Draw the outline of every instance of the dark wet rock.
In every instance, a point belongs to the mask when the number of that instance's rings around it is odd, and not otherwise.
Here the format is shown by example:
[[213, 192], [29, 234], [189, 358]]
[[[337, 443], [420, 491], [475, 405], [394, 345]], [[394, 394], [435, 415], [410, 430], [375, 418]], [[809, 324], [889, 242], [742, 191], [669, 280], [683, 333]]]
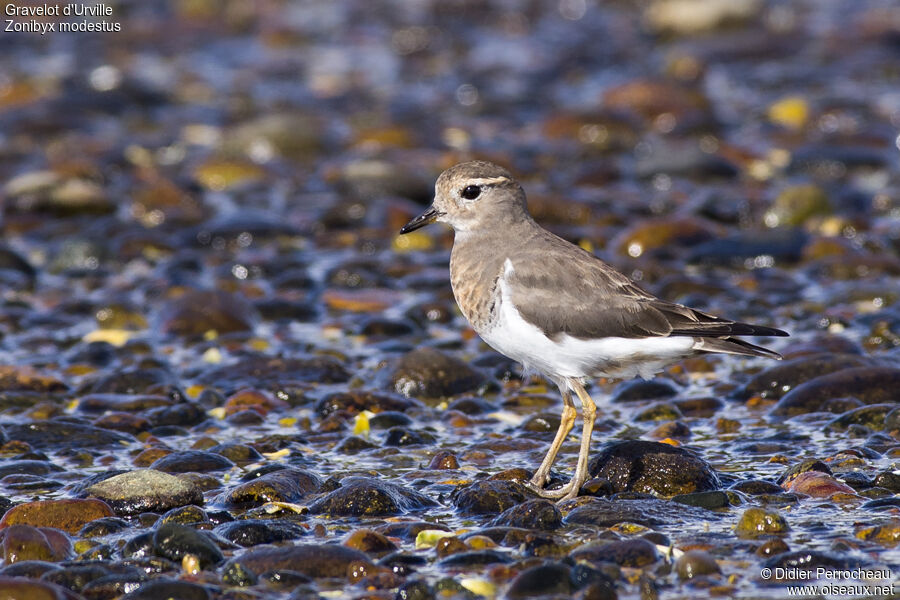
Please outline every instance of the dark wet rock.
[[642, 441], [624, 441], [607, 444], [589, 463], [589, 472], [592, 476], [606, 478], [611, 482], [617, 492], [632, 491], [671, 495], [713, 490], [719, 487], [718, 477], [706, 462], [684, 449], [661, 443]]
[[349, 477], [342, 480], [340, 487], [315, 501], [310, 507], [310, 512], [314, 514], [327, 514], [333, 516], [379, 516], [398, 515], [406, 512], [419, 510], [436, 505], [434, 501], [420, 493], [380, 479], [361, 477]]
[[655, 399], [668, 398], [678, 394], [678, 389], [668, 381], [662, 379], [644, 380], [637, 379], [620, 384], [616, 389], [611, 402], [628, 402]]
[[[672, 501], [687, 505], [708, 509], [710, 510], [730, 507], [732, 503], [732, 499], [727, 492], [721, 491], [707, 491], [676, 495], [671, 498]], [[737, 494], [732, 495], [737, 497]]]
[[377, 413], [386, 411], [401, 412], [415, 406], [421, 406], [417, 401], [390, 394], [355, 390], [325, 395], [316, 405], [316, 412], [324, 417], [338, 411], [343, 411], [350, 415], [354, 415], [366, 410]]
[[594, 525], [598, 527], [610, 527], [619, 523], [627, 522], [652, 527], [720, 518], [719, 514], [703, 509], [654, 498], [646, 498], [625, 500], [618, 496], [614, 498], [594, 498], [572, 509], [563, 519], [564, 523]]
[[68, 386], [62, 381], [51, 375], [43, 373], [28, 366], [0, 365], [0, 391], [24, 391], [47, 392], [59, 392], [67, 390]]
[[437, 398], [456, 395], [477, 389], [485, 380], [483, 376], [461, 360], [431, 348], [418, 348], [400, 358], [390, 374], [390, 384], [392, 389], [406, 397], [416, 397]]
[[608, 479], [602, 478], [591, 478], [584, 483], [579, 491], [579, 495], [595, 497], [605, 497], [610, 496], [616, 493], [613, 485]]
[[428, 470], [451, 470], [458, 469], [460, 465], [456, 456], [452, 453], [448, 451], [438, 451], [432, 458], [428, 466]]
[[73, 591], [79, 592], [90, 582], [106, 576], [112, 573], [110, 568], [98, 565], [84, 565], [82, 566], [68, 566], [45, 574], [41, 579], [46, 582], [54, 584]]
[[490, 550], [482, 550], [478, 551], [461, 552], [452, 554], [438, 562], [438, 565], [444, 568], [455, 569], [476, 569], [488, 565], [500, 563], [508, 563], [512, 562], [512, 558], [507, 554], [498, 551]]
[[181, 452], [174, 452], [155, 461], [150, 465], [151, 469], [167, 473], [180, 473], [195, 472], [202, 473], [228, 470], [235, 466], [233, 462], [221, 455], [209, 452], [194, 450], [188, 450]]
[[673, 402], [674, 406], [679, 410], [684, 417], [691, 418], [707, 418], [712, 416], [724, 406], [724, 402], [717, 398], [707, 397], [691, 398], [681, 400], [677, 400]]
[[342, 439], [334, 449], [338, 452], [345, 454], [353, 454], [379, 447], [377, 445], [359, 436], [349, 436], [349, 437]]
[[639, 568], [654, 563], [660, 559], [655, 544], [640, 538], [630, 539], [610, 542], [592, 543], [576, 548], [570, 555], [575, 562], [586, 561], [593, 564], [606, 563], [613, 563], [622, 567]]
[[216, 368], [202, 374], [198, 379], [198, 383], [211, 385], [230, 392], [245, 387], [251, 387], [256, 389], [279, 390], [284, 387], [312, 382], [331, 383], [342, 383], [350, 379], [350, 374], [337, 358], [330, 356], [296, 357], [284, 358], [261, 355], [242, 356], [237, 363]]
[[534, 499], [518, 504], [507, 509], [491, 522], [491, 526], [498, 526], [517, 527], [540, 530], [554, 530], [561, 526], [562, 514], [555, 504], [545, 499]]
[[875, 476], [872, 480], [872, 486], [882, 487], [891, 491], [891, 492], [900, 494], [900, 475], [893, 471], [883, 471], [875, 475]]
[[435, 442], [435, 437], [430, 433], [423, 431], [417, 431], [403, 427], [392, 427], [387, 433], [384, 440], [384, 445], [390, 447], [416, 445], [427, 445]]
[[540, 413], [529, 417], [519, 426], [523, 431], [535, 433], [550, 433], [554, 432], [558, 429], [561, 419], [560, 415], [549, 413]]
[[707, 552], [702, 550], [690, 550], [678, 558], [675, 564], [675, 570], [680, 580], [687, 580], [707, 575], [716, 575], [721, 573], [721, 570], [713, 556]]
[[278, 298], [256, 300], [253, 305], [263, 320], [278, 322], [305, 322], [314, 321], [320, 313], [314, 304], [307, 302], [290, 301]]
[[495, 411], [497, 407], [493, 405], [481, 398], [463, 397], [452, 401], [448, 406], [448, 410], [455, 410], [467, 415], [476, 415]]
[[832, 472], [828, 465], [821, 461], [813, 458], [804, 460], [787, 468], [779, 477], [777, 483], [781, 486], [795, 478], [802, 473], [809, 471], [815, 471], [827, 474], [832, 476]]
[[522, 485], [512, 481], [490, 480], [475, 482], [453, 492], [452, 501], [458, 512], [464, 515], [497, 514], [534, 497], [532, 493]]
[[407, 577], [420, 568], [429, 564], [428, 558], [415, 554], [410, 554], [398, 551], [389, 554], [378, 561], [378, 564], [387, 568], [393, 573], [403, 577]]
[[89, 487], [85, 491], [86, 495], [99, 498], [109, 504], [118, 515], [134, 515], [146, 512], [162, 512], [175, 507], [193, 504], [203, 504], [202, 490], [194, 484], [175, 476], [153, 470], [137, 470], [113, 476]]
[[263, 456], [253, 447], [239, 443], [227, 443], [215, 445], [207, 449], [208, 451], [218, 454], [239, 465], [244, 465], [263, 460]]
[[124, 557], [133, 559], [138, 558], [146, 558], [152, 556], [153, 552], [153, 531], [144, 531], [129, 539], [121, 548], [120, 552]]
[[456, 536], [446, 536], [437, 540], [434, 546], [435, 554], [440, 558], [444, 558], [453, 554], [456, 554], [464, 552], [468, 552], [473, 549]]
[[226, 493], [222, 500], [225, 506], [231, 508], [247, 508], [261, 505], [268, 502], [280, 502], [295, 503], [299, 502], [309, 495], [319, 490], [322, 484], [321, 478], [307, 470], [289, 467], [266, 474], [241, 484]]
[[765, 510], [765, 509], [754, 507], [744, 511], [739, 520], [735, 528], [735, 532], [738, 537], [743, 538], [755, 539], [762, 536], [786, 534], [789, 529], [787, 522], [782, 515], [774, 511]]
[[671, 421], [683, 418], [681, 413], [672, 403], [662, 402], [653, 405], [639, 412], [634, 418], [635, 421]]
[[518, 574], [512, 581], [506, 593], [506, 598], [526, 598], [551, 595], [558, 595], [569, 596], [574, 590], [571, 575], [571, 567], [561, 563], [550, 563], [526, 569]]
[[346, 578], [349, 570], [355, 563], [370, 568], [374, 565], [364, 553], [344, 546], [329, 544], [303, 544], [301, 545], [252, 549], [228, 561], [223, 569], [223, 580], [230, 585], [246, 585], [248, 575], [252, 576], [275, 570], [291, 570], [312, 578]]
[[369, 418], [369, 424], [372, 429], [390, 429], [394, 427], [410, 427], [414, 422], [410, 417], [398, 411], [385, 411], [376, 414]]
[[743, 480], [731, 485], [730, 489], [750, 495], [771, 494], [782, 493], [782, 488], [777, 484], [769, 481], [761, 480]]
[[178, 562], [187, 554], [198, 557], [202, 570], [217, 565], [225, 559], [222, 552], [212, 540], [202, 532], [190, 527], [176, 523], [168, 522], [159, 526], [153, 536], [153, 552], [157, 555]]
[[200, 524], [198, 523], [209, 524], [210, 520], [206, 512], [198, 506], [188, 505], [171, 509], [161, 516], [158, 523], [167, 523], [171, 522], [185, 525]]
[[789, 551], [790, 550], [785, 541], [779, 538], [776, 538], [767, 540], [756, 549], [755, 553], [756, 555], [764, 558], [778, 555]]
[[434, 600], [436, 597], [435, 592], [431, 585], [424, 579], [415, 579], [403, 583], [398, 589], [396, 596], [397, 600]]
[[9, 440], [27, 443], [32, 448], [37, 450], [50, 449], [57, 451], [64, 449], [101, 449], [122, 448], [127, 444], [135, 442], [134, 438], [128, 435], [87, 425], [65, 421], [50, 420], [23, 424], [4, 424], [3, 428]]
[[[94, 394], [155, 395], [179, 399], [183, 398], [183, 394], [175, 377], [165, 369], [159, 368], [129, 368], [111, 372], [97, 380], [91, 387], [89, 391]], [[137, 400], [139, 404], [147, 400]]]
[[114, 517], [103, 517], [87, 523], [79, 530], [77, 535], [82, 538], [100, 537], [123, 531], [127, 529], [131, 526], [128, 522], [122, 519]]
[[254, 307], [241, 296], [221, 291], [189, 290], [180, 296], [166, 302], [160, 312], [159, 319], [162, 331], [169, 334], [189, 336], [201, 336], [212, 330], [220, 334], [251, 331], [258, 317]]
[[362, 335], [374, 337], [397, 337], [409, 335], [417, 331], [416, 325], [412, 322], [404, 320], [396, 320], [380, 318], [369, 318], [361, 325], [360, 332]]
[[161, 578], [141, 583], [136, 589], [122, 596], [122, 600], [160, 600], [174, 598], [181, 600], [209, 600], [211, 596], [208, 590], [201, 585], [185, 581]]
[[370, 556], [379, 557], [398, 550], [397, 545], [382, 534], [372, 530], [363, 528], [352, 531], [343, 542], [343, 545], [363, 552]]
[[22, 524], [14, 524], [0, 529], [0, 556], [7, 565], [20, 561], [40, 561], [57, 562], [70, 558], [73, 553], [71, 543], [64, 533], [57, 529], [45, 527], [38, 527]]
[[869, 362], [866, 358], [853, 354], [829, 353], [807, 355], [772, 366], [753, 376], [750, 380], [736, 395], [743, 400], [755, 396], [778, 399], [798, 386], [812, 379], [850, 368], [866, 367]]
[[857, 399], [865, 404], [900, 403], [900, 369], [885, 367], [861, 367], [842, 370], [810, 380], [800, 385], [781, 398], [769, 413], [774, 416], [792, 416], [822, 410], [823, 404], [830, 400], [851, 397]]
[[204, 421], [207, 417], [206, 411], [199, 404], [191, 402], [182, 402], [167, 406], [162, 406], [149, 410], [146, 414], [154, 429], [165, 426], [177, 426], [186, 427], [196, 425]]
[[155, 408], [173, 405], [172, 399], [162, 395], [151, 395], [116, 393], [91, 393], [78, 398], [78, 411], [90, 413], [125, 412], [144, 412]]
[[17, 505], [5, 513], [0, 521], [0, 527], [23, 524], [61, 529], [71, 534], [77, 533], [85, 524], [100, 518], [113, 516], [113, 512], [109, 505], [99, 499], [62, 499], [37, 501]]
[[63, 468], [47, 461], [37, 460], [18, 460], [9, 462], [0, 463], [0, 479], [12, 474], [25, 474], [39, 476], [62, 472]]
[[872, 430], [879, 431], [885, 429], [885, 423], [887, 414], [898, 408], [896, 403], [889, 404], [876, 404], [857, 408], [846, 412], [826, 424], [826, 430], [839, 431], [844, 431], [855, 425], [862, 426]]
[[245, 547], [249, 547], [262, 544], [270, 544], [299, 538], [306, 534], [306, 530], [298, 524], [288, 520], [282, 519], [261, 520], [257, 519], [244, 519], [221, 524], [215, 528], [214, 532], [233, 543]]
[[787, 229], [761, 231], [756, 231], [717, 238], [694, 246], [686, 258], [687, 263], [713, 266], [718, 265], [730, 266], [736, 268], [743, 267], [749, 261], [754, 261], [761, 256], [770, 257], [778, 262], [793, 263], [802, 259], [802, 252], [809, 236], [803, 230]]
[[4, 597], [10, 600], [75, 600], [75, 597], [66, 589], [51, 583], [27, 579], [22, 577], [0, 576], [0, 587], [3, 591]]

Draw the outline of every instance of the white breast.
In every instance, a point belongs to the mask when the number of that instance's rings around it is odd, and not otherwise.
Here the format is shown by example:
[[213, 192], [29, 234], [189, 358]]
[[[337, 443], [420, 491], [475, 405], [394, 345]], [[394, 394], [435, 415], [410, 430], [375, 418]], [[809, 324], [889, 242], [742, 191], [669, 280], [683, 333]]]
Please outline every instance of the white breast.
[[499, 352], [521, 363], [528, 369], [533, 369], [551, 377], [568, 377], [577, 378], [602, 376], [622, 378], [628, 378], [639, 375], [648, 379], [667, 365], [691, 354], [694, 343], [693, 338], [681, 336], [645, 338], [610, 337], [586, 340], [564, 335], [556, 341], [549, 338], [537, 327], [524, 320], [510, 300], [506, 277], [513, 269], [511, 262], [507, 260], [499, 284], [501, 294], [498, 317], [490, 327], [479, 333], [488, 344]]

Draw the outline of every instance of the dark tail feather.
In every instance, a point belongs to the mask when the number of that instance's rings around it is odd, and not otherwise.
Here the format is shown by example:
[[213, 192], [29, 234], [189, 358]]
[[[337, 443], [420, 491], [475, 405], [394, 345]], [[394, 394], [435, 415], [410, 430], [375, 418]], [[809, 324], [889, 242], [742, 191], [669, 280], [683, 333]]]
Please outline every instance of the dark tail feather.
[[[778, 353], [769, 349], [756, 345], [734, 337], [714, 338], [704, 338], [695, 338], [694, 349], [702, 352], [721, 353], [750, 356], [759, 356], [781, 360], [782, 356]], [[773, 335], [771, 334], [761, 334], [764, 335]]]

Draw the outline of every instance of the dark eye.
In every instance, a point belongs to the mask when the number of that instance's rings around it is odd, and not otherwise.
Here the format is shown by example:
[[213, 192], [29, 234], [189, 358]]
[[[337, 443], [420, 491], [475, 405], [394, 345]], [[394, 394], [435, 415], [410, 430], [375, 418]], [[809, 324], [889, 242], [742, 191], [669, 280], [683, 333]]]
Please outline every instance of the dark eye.
[[461, 193], [461, 197], [468, 200], [474, 200], [479, 196], [481, 192], [481, 188], [476, 185], [469, 185], [463, 189]]

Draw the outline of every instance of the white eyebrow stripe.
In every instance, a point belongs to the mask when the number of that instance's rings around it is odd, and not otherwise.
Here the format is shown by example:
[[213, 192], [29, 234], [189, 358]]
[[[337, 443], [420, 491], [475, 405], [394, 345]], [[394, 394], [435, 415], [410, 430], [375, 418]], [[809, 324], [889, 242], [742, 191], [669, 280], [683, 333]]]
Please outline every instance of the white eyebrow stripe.
[[504, 176], [497, 176], [499, 177], [483, 178], [476, 178], [467, 180], [467, 185], [490, 185], [497, 184], [509, 181], [509, 178]]

